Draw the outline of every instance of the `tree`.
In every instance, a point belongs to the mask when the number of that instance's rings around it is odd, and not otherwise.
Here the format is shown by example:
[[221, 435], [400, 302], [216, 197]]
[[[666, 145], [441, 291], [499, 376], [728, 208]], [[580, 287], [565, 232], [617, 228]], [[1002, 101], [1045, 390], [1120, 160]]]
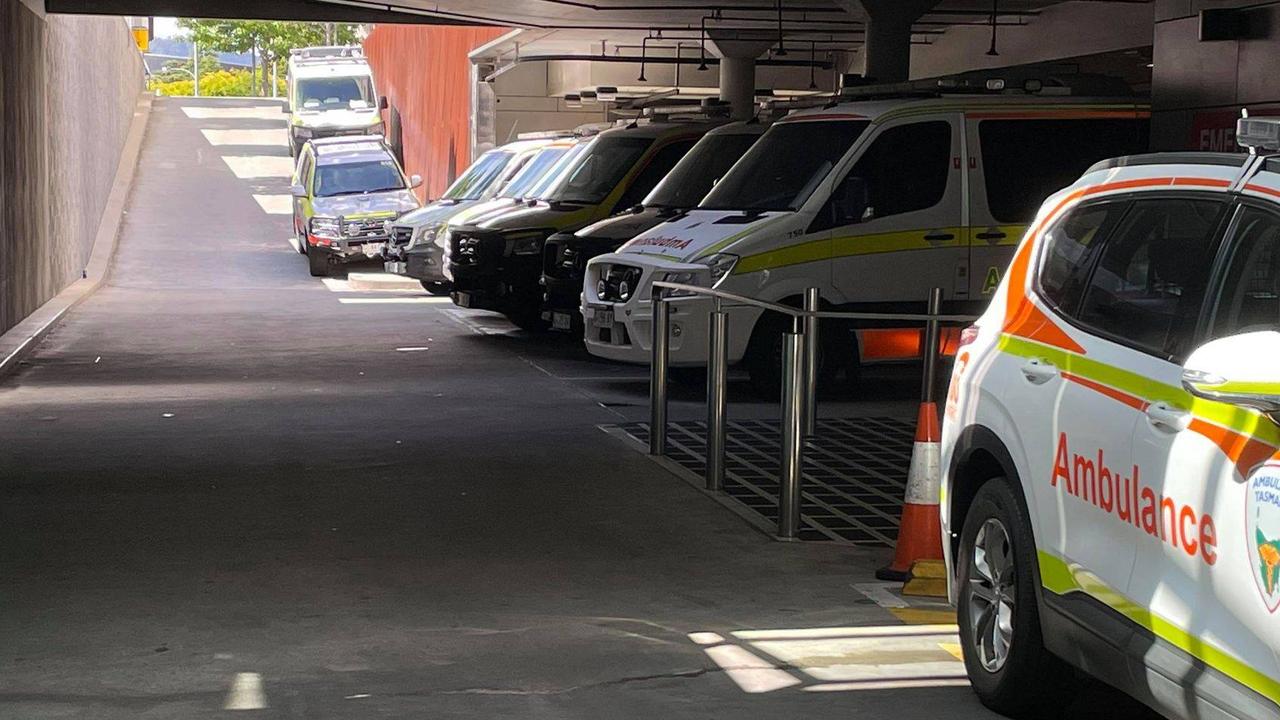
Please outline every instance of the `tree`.
[[230, 52], [251, 52], [259, 55], [262, 69], [261, 88], [266, 95], [268, 69], [272, 61], [285, 62], [291, 48], [329, 44], [344, 45], [358, 42], [358, 30], [356, 25], [348, 23], [291, 22], [282, 21], [181, 19], [178, 26], [190, 31], [193, 40], [205, 48]]

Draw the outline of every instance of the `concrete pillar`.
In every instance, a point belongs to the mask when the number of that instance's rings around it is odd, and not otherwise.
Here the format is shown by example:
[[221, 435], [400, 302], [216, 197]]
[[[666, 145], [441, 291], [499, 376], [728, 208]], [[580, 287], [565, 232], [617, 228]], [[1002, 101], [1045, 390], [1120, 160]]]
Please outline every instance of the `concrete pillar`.
[[755, 57], [723, 57], [719, 66], [719, 88], [721, 100], [729, 103], [732, 120], [741, 120], [750, 119], [754, 114], [755, 76], [756, 62]]
[[887, 14], [887, 17], [873, 17], [867, 22], [864, 51], [864, 76], [879, 82], [902, 82], [908, 80], [910, 72], [911, 26], [913, 20]]
[[910, 75], [911, 31], [912, 24], [928, 11], [938, 4], [939, 0], [860, 0], [866, 19], [866, 37], [864, 51], [864, 76], [877, 82], [885, 83], [902, 82], [908, 80]]

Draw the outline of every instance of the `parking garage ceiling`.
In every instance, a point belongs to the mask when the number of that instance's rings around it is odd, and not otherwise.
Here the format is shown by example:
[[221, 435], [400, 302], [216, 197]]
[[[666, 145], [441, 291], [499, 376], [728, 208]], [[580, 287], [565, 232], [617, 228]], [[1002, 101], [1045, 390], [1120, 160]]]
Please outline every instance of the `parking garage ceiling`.
[[[703, 44], [704, 33], [781, 37], [770, 52], [780, 56], [799, 49], [801, 57], [816, 50], [856, 52], [865, 38], [867, 15], [861, 0], [736, 0], [721, 2], [687, 0], [323, 0], [45, 0], [49, 12], [200, 17], [328, 20], [459, 25], [495, 25], [521, 29], [519, 40], [522, 52], [536, 54], [597, 51], [640, 43], [645, 39]], [[912, 25], [912, 41], [923, 45], [955, 26], [988, 25], [1015, 28], [1034, 24], [1036, 14], [1059, 0], [939, 0]], [[1099, 3], [1147, 4], [1153, 0], [1090, 0]], [[715, 52], [713, 43], [706, 43], [709, 52]]]

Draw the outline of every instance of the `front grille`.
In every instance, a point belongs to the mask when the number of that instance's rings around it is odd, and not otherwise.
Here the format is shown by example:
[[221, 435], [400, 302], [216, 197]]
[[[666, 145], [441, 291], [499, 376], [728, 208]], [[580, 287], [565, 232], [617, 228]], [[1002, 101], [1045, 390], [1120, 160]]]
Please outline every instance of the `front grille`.
[[343, 220], [343, 233], [345, 237], [352, 239], [358, 239], [381, 238], [386, 236], [384, 219], [375, 220]]
[[597, 284], [597, 295], [600, 300], [611, 302], [625, 302], [633, 296], [639, 287], [642, 275], [642, 269], [634, 266], [615, 264], [608, 267], [601, 279]]
[[394, 245], [399, 246], [407, 246], [412, 238], [414, 228], [406, 226], [393, 226], [391, 230], [391, 238]]

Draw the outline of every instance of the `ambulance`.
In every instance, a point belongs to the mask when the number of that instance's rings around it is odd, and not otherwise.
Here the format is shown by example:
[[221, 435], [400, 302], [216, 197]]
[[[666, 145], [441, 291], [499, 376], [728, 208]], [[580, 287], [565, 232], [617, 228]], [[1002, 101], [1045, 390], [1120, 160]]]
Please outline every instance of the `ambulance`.
[[481, 154], [445, 191], [439, 198], [399, 218], [389, 229], [389, 240], [383, 252], [384, 268], [388, 272], [418, 279], [426, 291], [439, 295], [448, 294], [448, 284], [442, 276], [442, 249], [433, 242], [438, 229], [453, 216], [493, 198], [552, 140], [548, 139], [531, 139], [512, 142]]
[[[651, 288], [655, 279], [697, 284], [768, 301], [798, 305], [806, 288], [818, 287], [824, 308], [834, 309], [920, 312], [931, 288], [942, 287], [947, 312], [978, 312], [989, 300], [1016, 243], [1039, 202], [1099, 159], [1146, 149], [1150, 110], [1131, 99], [1082, 99], [1057, 93], [1066, 89], [1028, 84], [987, 94], [934, 92], [840, 102], [794, 112], [775, 123], [692, 210], [642, 233], [614, 252], [588, 262], [581, 303], [587, 349], [595, 356], [632, 363], [649, 363], [651, 350]], [[788, 319], [753, 307], [729, 307], [729, 361], [744, 363], [758, 392], [776, 396], [781, 370], [781, 339]], [[673, 299], [669, 360], [673, 366], [705, 365], [709, 297]], [[842, 369], [854, 378], [871, 338], [829, 323], [823, 326], [820, 363], [824, 380]]]
[[[1170, 718], [1280, 719], [1280, 361], [1280, 154], [1165, 153], [1102, 161], [1043, 204], [983, 316], [963, 333], [943, 414], [940, 520], [964, 658], [973, 689], [989, 708], [1016, 717], [1036, 718], [1071, 691], [1077, 669], [1121, 689]], [[1237, 140], [1263, 153], [1280, 152], [1280, 120], [1244, 119]]]
[[290, 115], [289, 140], [291, 153], [295, 158], [305, 142], [312, 139], [345, 135], [383, 135], [385, 131], [379, 110], [387, 107], [386, 101], [377, 94], [371, 69], [359, 46], [319, 46], [291, 49], [287, 70], [287, 103], [282, 110]]

